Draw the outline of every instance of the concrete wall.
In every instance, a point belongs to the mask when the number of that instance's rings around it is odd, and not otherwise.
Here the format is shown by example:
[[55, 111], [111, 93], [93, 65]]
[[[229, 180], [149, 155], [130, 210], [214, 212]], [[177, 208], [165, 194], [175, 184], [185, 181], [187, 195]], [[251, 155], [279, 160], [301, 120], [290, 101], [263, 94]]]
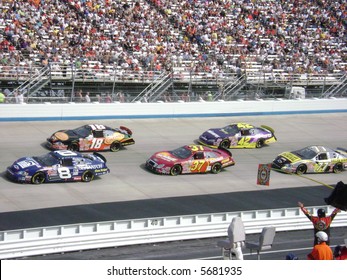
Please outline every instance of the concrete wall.
[[58, 104], [0, 104], [0, 121], [28, 121], [63, 120], [106, 119], [153, 118], [199, 117], [204, 117], [260, 115], [301, 114], [332, 113], [347, 113], [347, 99], [296, 99], [294, 100], [269, 100], [247, 101], [213, 102], [165, 103], [114, 103], [110, 104], [102, 103], [98, 104], [94, 103]]

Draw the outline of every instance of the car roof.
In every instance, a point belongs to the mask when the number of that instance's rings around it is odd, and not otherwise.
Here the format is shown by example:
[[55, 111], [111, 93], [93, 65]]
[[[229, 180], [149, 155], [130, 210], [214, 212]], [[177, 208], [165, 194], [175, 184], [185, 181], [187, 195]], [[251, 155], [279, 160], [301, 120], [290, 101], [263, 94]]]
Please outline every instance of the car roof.
[[240, 123], [233, 123], [229, 125], [233, 126], [237, 126], [239, 128], [245, 128], [243, 129], [248, 128], [255, 128], [255, 126], [251, 124], [243, 122], [238, 122]]
[[[192, 152], [203, 151], [210, 151], [214, 150], [210, 148], [202, 145], [190, 144], [192, 145], [186, 145], [182, 147], [184, 147], [192, 151]], [[197, 147], [197, 150], [193, 150], [193, 147]]]
[[[81, 154], [77, 152], [73, 152], [69, 150], [63, 151], [65, 150], [60, 150], [56, 151], [53, 151], [49, 153], [51, 154], [55, 157], [59, 159], [68, 158], [72, 158], [81, 157]], [[67, 153], [64, 153], [65, 152]]]
[[324, 146], [316, 145], [312, 145], [314, 146], [310, 146], [306, 147], [313, 151], [317, 153], [326, 152], [334, 152], [334, 150], [330, 148]]

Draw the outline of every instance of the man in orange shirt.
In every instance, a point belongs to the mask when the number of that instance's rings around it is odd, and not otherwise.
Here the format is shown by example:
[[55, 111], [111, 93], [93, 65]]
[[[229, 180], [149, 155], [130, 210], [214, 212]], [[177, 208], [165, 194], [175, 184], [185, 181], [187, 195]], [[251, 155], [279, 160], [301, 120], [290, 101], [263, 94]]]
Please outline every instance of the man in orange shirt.
[[327, 244], [328, 239], [328, 235], [324, 232], [319, 230], [316, 234], [318, 244], [314, 246], [314, 247], [310, 254], [307, 255], [307, 259], [310, 260], [333, 260], [333, 254], [332, 250]]

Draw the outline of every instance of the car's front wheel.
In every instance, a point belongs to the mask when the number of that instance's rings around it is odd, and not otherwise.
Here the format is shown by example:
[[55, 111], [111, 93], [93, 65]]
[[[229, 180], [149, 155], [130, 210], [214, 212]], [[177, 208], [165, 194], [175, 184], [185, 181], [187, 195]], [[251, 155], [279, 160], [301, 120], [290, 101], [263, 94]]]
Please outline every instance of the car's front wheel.
[[110, 151], [115, 152], [119, 151], [121, 147], [121, 143], [117, 141], [114, 141], [110, 146]]
[[177, 164], [173, 166], [170, 170], [170, 175], [175, 176], [181, 174], [182, 170], [182, 169], [181, 165]]
[[305, 174], [307, 170], [307, 166], [305, 164], [300, 164], [297, 168], [296, 170], [296, 174], [300, 175]]
[[89, 182], [93, 180], [94, 179], [94, 175], [92, 171], [88, 170], [86, 171], [82, 174], [82, 181], [85, 182]]
[[34, 184], [40, 184], [44, 183], [46, 178], [45, 179], [45, 174], [42, 172], [38, 172], [34, 174], [31, 179], [31, 183]]
[[217, 162], [213, 164], [211, 168], [211, 172], [214, 174], [215, 174], [219, 173], [222, 169], [222, 167], [221, 163]]

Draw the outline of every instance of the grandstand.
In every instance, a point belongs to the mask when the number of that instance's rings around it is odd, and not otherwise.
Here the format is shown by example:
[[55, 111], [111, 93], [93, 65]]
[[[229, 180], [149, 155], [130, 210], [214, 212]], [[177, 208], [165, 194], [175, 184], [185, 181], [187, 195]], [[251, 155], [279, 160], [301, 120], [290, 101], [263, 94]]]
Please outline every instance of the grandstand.
[[157, 102], [270, 98], [294, 98], [292, 87], [304, 87], [306, 97], [346, 97], [347, 80], [346, 5], [345, 1], [318, 0], [314, 1], [289, 0], [285, 1], [269, 0], [254, 1], [248, 0], [191, 1], [167, 0], [82, 0], [78, 1], [68, 0], [2, 0], [0, 8], [2, 16], [0, 20], [0, 90], [7, 93], [7, 102], [16, 102], [14, 96], [23, 93], [27, 102], [77, 102], [76, 91], [89, 92], [93, 102], [104, 102], [108, 92], [116, 102]]

